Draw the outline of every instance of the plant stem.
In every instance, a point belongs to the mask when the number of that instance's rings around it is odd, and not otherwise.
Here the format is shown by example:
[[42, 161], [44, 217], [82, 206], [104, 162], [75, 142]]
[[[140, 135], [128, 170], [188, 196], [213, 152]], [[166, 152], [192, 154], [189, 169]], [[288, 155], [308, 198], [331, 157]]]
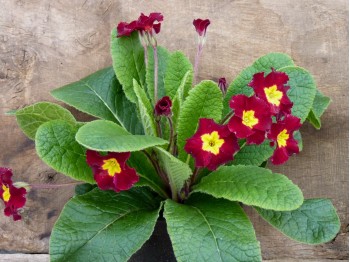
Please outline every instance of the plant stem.
[[198, 69], [200, 58], [202, 52], [203, 46], [200, 44], [198, 44], [197, 52], [196, 55], [195, 59], [194, 72], [194, 81], [193, 85], [195, 85], [197, 82], [198, 73]]
[[148, 64], [148, 52], [147, 45], [143, 45], [144, 49], [144, 55], [145, 67], [147, 70]]
[[158, 163], [146, 150], [142, 150], [142, 151], [147, 157], [151, 162], [156, 171], [158, 175], [162, 180], [165, 185], [168, 186], [169, 184], [168, 178], [167, 177], [163, 172], [160, 167]]
[[156, 118], [155, 123], [156, 121], [156, 126], [157, 136], [161, 138], [162, 138], [162, 131], [160, 123], [160, 118], [158, 121]]
[[230, 112], [221, 120], [219, 124], [225, 124], [226, 121], [233, 115], [233, 111]]
[[168, 120], [170, 132], [169, 143], [168, 149], [167, 150], [171, 153], [173, 152], [173, 148], [174, 136], [174, 132], [172, 120], [170, 116], [167, 117]]
[[158, 100], [158, 61], [157, 46], [155, 46], [153, 47], [154, 59], [154, 103], [156, 104]]
[[84, 184], [84, 182], [72, 182], [74, 183], [57, 184], [31, 184], [30, 187], [32, 189], [51, 189], [58, 188], [62, 187], [71, 186], [82, 184]]
[[198, 174], [200, 170], [200, 168], [196, 167], [195, 168], [193, 174], [191, 177], [190, 187], [191, 186], [196, 182], [196, 181]]

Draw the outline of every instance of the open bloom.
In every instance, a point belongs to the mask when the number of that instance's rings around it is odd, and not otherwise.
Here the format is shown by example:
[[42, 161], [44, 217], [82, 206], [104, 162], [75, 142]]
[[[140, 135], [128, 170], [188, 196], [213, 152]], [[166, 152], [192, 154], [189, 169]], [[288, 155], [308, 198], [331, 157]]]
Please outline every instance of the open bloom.
[[231, 98], [230, 102], [230, 106], [234, 111], [234, 116], [230, 119], [228, 123], [228, 127], [230, 131], [235, 133], [238, 138], [246, 138], [248, 144], [260, 144], [264, 141], [266, 132], [270, 127], [272, 122], [271, 115], [269, 108], [266, 102], [259, 98], [254, 96], [252, 97], [248, 97], [244, 95], [236, 95]]
[[153, 30], [157, 35], [160, 31], [161, 25], [161, 23], [163, 20], [163, 15], [160, 13], [151, 13], [149, 14], [151, 15], [147, 16], [142, 13], [141, 14], [137, 21], [137, 26], [136, 28], [141, 31], [145, 31], [151, 34], [153, 33]]
[[4, 167], [0, 167], [0, 197], [3, 201], [5, 205], [4, 214], [7, 216], [12, 216], [14, 221], [20, 220], [21, 218], [19, 211], [26, 203], [26, 189], [23, 187], [18, 188], [13, 185], [12, 178], [12, 170]]
[[299, 118], [292, 115], [288, 115], [282, 120], [272, 124], [270, 132], [268, 133], [268, 137], [272, 142], [272, 144], [277, 143], [277, 145], [273, 155], [271, 158], [271, 162], [275, 165], [279, 165], [285, 163], [292, 154], [300, 153], [299, 152], [298, 142], [293, 138], [293, 132], [297, 130], [301, 127], [301, 123]]
[[131, 36], [129, 35], [136, 30], [136, 26], [137, 22], [136, 21], [132, 21], [131, 23], [124, 22], [120, 22], [117, 27], [117, 37], [127, 36]]
[[285, 114], [290, 114], [293, 104], [288, 97], [286, 92], [289, 88], [289, 86], [284, 85], [288, 82], [289, 78], [287, 74], [283, 72], [277, 72], [274, 70], [265, 77], [264, 72], [256, 73], [253, 77], [252, 81], [248, 85], [254, 89], [256, 95], [260, 98], [264, 100], [268, 103], [270, 107], [271, 113], [279, 118]]
[[207, 119], [203, 118], [199, 120], [199, 126], [197, 131], [191, 138], [187, 139], [185, 147], [185, 151], [193, 156], [195, 160], [196, 167], [206, 167], [210, 170], [215, 170], [218, 166], [227, 162], [233, 160], [234, 153], [238, 151], [239, 147], [236, 136], [232, 133], [231, 133], [226, 125], [220, 125], [215, 123], [212, 119]]
[[126, 161], [130, 156], [130, 152], [120, 153], [116, 153], [112, 152], [104, 156], [101, 155], [97, 152], [92, 150], [87, 150], [86, 154], [87, 158], [87, 163], [92, 169], [94, 174], [94, 178], [97, 183], [98, 187], [103, 190], [113, 190], [117, 192], [130, 189], [134, 183], [138, 182], [139, 178], [135, 170], [126, 165]]
[[163, 21], [163, 15], [160, 13], [152, 13], [151, 12], [149, 16], [145, 16], [142, 12], [138, 19], [133, 21], [129, 23], [125, 22], [120, 22], [117, 27], [118, 37], [127, 36], [129, 36], [132, 32], [137, 31], [142, 32], [140, 33], [146, 32], [152, 35], [154, 31], [157, 35], [160, 31], [161, 26], [161, 22]]
[[171, 99], [167, 96], [165, 96], [159, 100], [156, 104], [155, 107], [154, 112], [156, 116], [170, 116], [171, 114], [171, 109], [172, 103]]

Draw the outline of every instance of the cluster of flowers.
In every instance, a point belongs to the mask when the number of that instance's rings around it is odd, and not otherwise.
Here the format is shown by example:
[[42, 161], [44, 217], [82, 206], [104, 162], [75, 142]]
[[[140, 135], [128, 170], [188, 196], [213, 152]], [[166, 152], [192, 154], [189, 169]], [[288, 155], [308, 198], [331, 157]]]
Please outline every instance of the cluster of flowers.
[[19, 210], [25, 205], [26, 201], [25, 194], [26, 196], [27, 190], [23, 187], [17, 187], [13, 184], [12, 177], [12, 170], [4, 167], [0, 167], [0, 197], [3, 201], [5, 206], [4, 213], [7, 216], [13, 216], [14, 221], [22, 219], [20, 213], [19, 215]]
[[[230, 103], [231, 112], [219, 125], [212, 119], [203, 118], [199, 120], [199, 126], [196, 132], [192, 137], [187, 139], [184, 150], [194, 158], [196, 168], [206, 167], [210, 170], [215, 170], [219, 166], [233, 160], [235, 154], [240, 148], [237, 139], [246, 139], [247, 144], [260, 144], [269, 139], [270, 145], [276, 147], [271, 161], [274, 165], [282, 164], [288, 160], [289, 156], [299, 152], [298, 142], [294, 138], [293, 133], [301, 127], [300, 119], [290, 114], [293, 104], [287, 96], [288, 85], [286, 86], [289, 79], [285, 73], [273, 71], [266, 76], [263, 72], [255, 74], [249, 84], [254, 90], [254, 95], [250, 97], [243, 95], [236, 95], [231, 98]], [[87, 150], [86, 159], [94, 174], [94, 179], [101, 190], [113, 190], [117, 192], [130, 189], [139, 179], [135, 169], [129, 167], [126, 163], [130, 156], [130, 152], [117, 153], [112, 151], [103, 156], [98, 151]], [[7, 168], [0, 168], [0, 198], [5, 202], [5, 216], [13, 216], [14, 220], [20, 220], [19, 210], [25, 205], [27, 189], [23, 187], [15, 186], [12, 181], [12, 170]], [[151, 13], [148, 17], [142, 13], [138, 19], [129, 23], [123, 22], [119, 23], [117, 27], [118, 37], [129, 36], [133, 31], [138, 31], [145, 48], [150, 44], [156, 46], [154, 35], [159, 33], [163, 16], [159, 13]], [[211, 22], [207, 19], [196, 19], [192, 22], [198, 34], [198, 51], [195, 66], [195, 72], [198, 65], [199, 56], [205, 42], [207, 28]], [[166, 96], [160, 99], [156, 99], [156, 104], [154, 108], [154, 114], [158, 123], [162, 116], [167, 117], [171, 122], [172, 110], [171, 112], [172, 100]], [[218, 86], [225, 96], [228, 86], [225, 78], [220, 78]], [[225, 120], [229, 121], [225, 125]], [[147, 56], [145, 60], [147, 65]]]
[[[271, 162], [276, 165], [282, 164], [288, 160], [289, 156], [299, 152], [298, 142], [294, 138], [293, 133], [301, 127], [300, 119], [290, 114], [293, 104], [287, 96], [287, 91], [290, 87], [285, 85], [289, 79], [288, 75], [282, 72], [277, 72], [273, 70], [265, 77], [263, 71], [254, 75], [252, 80], [248, 85], [254, 89], [254, 95], [250, 97], [243, 95], [236, 95], [231, 98], [230, 103], [230, 107], [232, 110], [232, 116], [226, 125], [221, 125], [216, 123], [211, 119], [200, 119], [198, 129], [194, 136], [188, 139], [185, 147], [185, 151], [194, 157], [196, 167], [205, 167], [211, 170], [215, 170], [218, 166], [233, 160], [234, 153], [240, 150], [237, 139], [246, 139], [247, 144], [262, 144], [266, 138], [270, 140], [270, 146], [276, 146]], [[226, 90], [226, 81], [220, 78], [219, 84], [220, 90]]]

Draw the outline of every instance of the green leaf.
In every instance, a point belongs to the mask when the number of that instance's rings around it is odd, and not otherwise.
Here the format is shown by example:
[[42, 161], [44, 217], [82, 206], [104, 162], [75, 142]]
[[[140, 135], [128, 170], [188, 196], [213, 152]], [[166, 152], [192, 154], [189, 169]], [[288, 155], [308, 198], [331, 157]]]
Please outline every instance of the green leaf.
[[326, 199], [309, 199], [304, 201], [302, 206], [295, 210], [287, 212], [280, 212], [269, 210], [265, 210], [260, 208], [256, 208], [259, 214], [269, 223], [287, 236], [297, 241], [308, 244], [318, 244], [325, 243], [333, 239], [340, 230], [340, 222], [337, 213], [330, 200]]
[[[192, 84], [193, 72], [189, 70], [185, 74], [177, 90], [172, 102], [172, 109], [173, 117], [172, 115], [173, 126], [174, 130], [176, 130], [178, 121], [183, 102], [185, 99], [185, 92], [187, 88], [188, 83], [191, 82]], [[191, 87], [191, 83], [189, 86]]]
[[90, 183], [95, 183], [91, 169], [86, 162], [86, 152], [85, 148], [78, 144], [75, 140], [75, 136], [79, 126], [77, 125], [72, 125], [62, 120], [52, 120], [41, 125], [36, 132], [35, 143], [36, 150], [38, 155], [44, 162], [55, 170], [68, 176], [76, 180], [84, 181]]
[[179, 158], [184, 161], [186, 161], [187, 155], [183, 149], [187, 139], [191, 137], [195, 132], [198, 126], [199, 118], [211, 118], [218, 122], [221, 118], [222, 106], [222, 93], [218, 87], [217, 84], [209, 80], [205, 80], [207, 81], [203, 81], [190, 90], [189, 94], [182, 106], [179, 117], [177, 129], [178, 139]]
[[321, 127], [321, 121], [320, 119], [324, 112], [328, 107], [331, 101], [332, 100], [328, 97], [324, 95], [318, 90], [316, 90], [316, 95], [314, 100], [313, 103], [312, 109], [311, 109], [307, 118], [307, 119], [316, 129], [320, 129]]
[[[162, 98], [165, 94], [164, 81], [167, 65], [170, 55], [169, 51], [165, 48], [160, 46], [157, 47], [158, 65], [158, 99]], [[148, 51], [148, 65], [146, 74], [146, 78], [147, 88], [148, 94], [151, 100], [153, 105], [155, 104], [154, 97], [154, 55], [153, 48], [149, 46]]]
[[56, 104], [51, 103], [47, 102], [41, 102], [34, 104], [18, 110], [15, 112], [17, 122], [23, 133], [34, 141], [37, 130], [42, 124], [47, 122], [53, 120], [59, 119], [64, 120], [72, 124], [76, 123], [75, 119], [71, 113], [66, 109]]
[[238, 203], [232, 202], [222, 199], [216, 199], [209, 196], [196, 194], [190, 197], [185, 205], [176, 203], [171, 200], [165, 201], [164, 215], [166, 219], [168, 232], [170, 237], [175, 255], [178, 261], [228, 261], [233, 262], [252, 261], [261, 261], [261, 257], [259, 243], [256, 239], [255, 233], [251, 223]]
[[290, 88], [287, 93], [288, 96], [293, 103], [292, 114], [300, 118], [302, 123], [305, 121], [312, 107], [316, 92], [316, 85], [314, 80], [310, 73], [303, 68], [299, 67], [287, 66], [289, 67], [284, 67], [279, 69], [278, 71], [285, 72], [289, 76], [289, 80], [287, 84]]
[[263, 72], [267, 73], [271, 72], [271, 68], [277, 70], [283, 67], [290, 66], [294, 66], [293, 60], [287, 54], [281, 53], [270, 53], [263, 56], [258, 59], [250, 66], [246, 68], [242, 71], [240, 73], [233, 81], [230, 85], [227, 91], [226, 95], [224, 99], [224, 106], [223, 115], [225, 115], [231, 111], [229, 107], [229, 101], [233, 95], [241, 94], [245, 94], [249, 96], [253, 94], [253, 89], [247, 86], [251, 80], [254, 74], [259, 72]]
[[269, 159], [272, 155], [274, 151], [274, 148], [270, 146], [268, 139], [261, 144], [259, 145], [244, 145], [240, 150], [234, 157], [232, 164], [237, 165], [250, 165], [259, 166], [265, 161]]
[[156, 136], [157, 131], [156, 130], [156, 125], [154, 119], [154, 115], [153, 108], [145, 92], [140, 86], [134, 78], [134, 84], [133, 82], [134, 87], [134, 91], [137, 97], [138, 101], [138, 106], [141, 120], [145, 134], [153, 136]]
[[50, 240], [50, 258], [52, 262], [81, 261], [126, 261], [148, 240], [152, 233], [157, 220], [160, 207], [159, 199], [152, 194], [147, 188], [134, 188], [128, 191], [124, 191], [117, 194], [113, 191], [102, 191], [97, 188], [86, 194], [73, 197], [65, 206], [60, 216], [53, 229]]
[[[188, 93], [191, 88], [193, 79], [193, 70], [192, 65], [188, 58], [180, 51], [175, 51], [177, 52], [172, 53], [169, 59], [168, 65], [165, 76], [165, 85], [166, 95], [170, 97], [171, 99], [175, 99], [175, 96], [180, 86], [183, 85], [182, 96], [184, 99]], [[183, 79], [187, 80], [183, 83]], [[185, 79], [186, 74], [190, 74], [186, 77]]]
[[145, 80], [145, 70], [144, 53], [144, 49], [140, 42], [139, 37], [137, 32], [132, 33], [129, 37], [121, 37], [117, 38], [117, 32], [115, 27], [111, 34], [111, 52], [113, 63], [113, 67], [116, 75], [118, 79], [122, 86], [126, 96], [131, 102], [136, 103], [137, 99], [133, 89], [133, 79], [137, 80], [137, 82], [144, 86]]
[[175, 157], [165, 150], [159, 147], [155, 147], [155, 151], [158, 153], [158, 157], [160, 161], [161, 165], [166, 173], [169, 179], [169, 183], [175, 198], [177, 197], [177, 193], [181, 193], [180, 192], [184, 185], [187, 179], [191, 176], [192, 172], [192, 171], [188, 165]]
[[83, 112], [96, 117], [117, 122], [133, 134], [142, 134], [143, 130], [140, 122], [135, 112], [135, 105], [126, 98], [121, 85], [116, 78], [114, 71], [112, 67], [109, 67], [98, 71], [78, 81], [54, 90], [51, 93], [55, 98]]
[[130, 157], [128, 160], [128, 165], [136, 169], [137, 173], [140, 177], [139, 181], [133, 186], [147, 186], [164, 198], [168, 198], [167, 194], [164, 189], [164, 187], [162, 181], [155, 171], [156, 170], [152, 167], [151, 163], [147, 157], [141, 152], [132, 152]]
[[95, 184], [83, 183], [85, 184], [79, 184], [76, 186], [75, 187], [75, 195], [82, 195], [87, 193], [91, 191], [97, 187], [97, 185]]
[[138, 151], [147, 148], [155, 146], [167, 144], [168, 141], [161, 139], [157, 137], [142, 135], [133, 135], [129, 133], [120, 126], [115, 123], [109, 121], [103, 120], [96, 120], [86, 124], [77, 131], [76, 138], [77, 142], [89, 149], [97, 151], [124, 152], [129, 152]]
[[217, 198], [224, 198], [233, 201], [238, 201], [248, 205], [258, 206], [262, 208], [280, 211], [286, 211], [293, 210], [301, 206], [303, 202], [303, 196], [301, 190], [285, 176], [280, 174], [274, 174], [268, 169], [252, 166], [223, 166], [202, 179], [200, 183], [194, 187], [194, 192], [200, 192], [212, 195]]

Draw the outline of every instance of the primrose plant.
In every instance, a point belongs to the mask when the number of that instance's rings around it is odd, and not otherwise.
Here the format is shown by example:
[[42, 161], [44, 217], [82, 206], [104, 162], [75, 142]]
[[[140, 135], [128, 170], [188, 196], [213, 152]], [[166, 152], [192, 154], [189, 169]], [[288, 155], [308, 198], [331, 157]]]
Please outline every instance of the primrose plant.
[[178, 261], [262, 261], [261, 251], [252, 225], [241, 206], [249, 205], [275, 228], [296, 241], [311, 244], [324, 243], [333, 239], [340, 228], [339, 219], [330, 199], [304, 199], [301, 190], [284, 175], [274, 173], [266, 167], [267, 163], [280, 165], [302, 150], [302, 141], [299, 129], [306, 120], [319, 130], [321, 125], [320, 118], [331, 100], [317, 90], [312, 76], [304, 69], [295, 65], [287, 54], [271, 53], [259, 58], [250, 66], [246, 68], [229, 84], [221, 77], [217, 83], [210, 80], [197, 82], [198, 66], [205, 44], [209, 20], [197, 19], [193, 21], [198, 37], [198, 46], [193, 67], [188, 58], [180, 51], [172, 52], [156, 43], [163, 19], [161, 13], [152, 13], [148, 16], [141, 14], [136, 21], [119, 23], [111, 35], [111, 51], [113, 66], [101, 70], [79, 81], [52, 91], [52, 97], [98, 119], [90, 122], [78, 122], [66, 108], [47, 102], [40, 102], [12, 112], [24, 134], [34, 141], [38, 156], [49, 166], [58, 172], [73, 178], [76, 182], [63, 185], [30, 185], [23, 182], [13, 183], [11, 168], [0, 168], [0, 195], [5, 207], [4, 214], [21, 220], [28, 190], [76, 185], [76, 195], [67, 203], [53, 229], [50, 241], [51, 261], [127, 261], [151, 236], [158, 219], [165, 219], [174, 254]]

